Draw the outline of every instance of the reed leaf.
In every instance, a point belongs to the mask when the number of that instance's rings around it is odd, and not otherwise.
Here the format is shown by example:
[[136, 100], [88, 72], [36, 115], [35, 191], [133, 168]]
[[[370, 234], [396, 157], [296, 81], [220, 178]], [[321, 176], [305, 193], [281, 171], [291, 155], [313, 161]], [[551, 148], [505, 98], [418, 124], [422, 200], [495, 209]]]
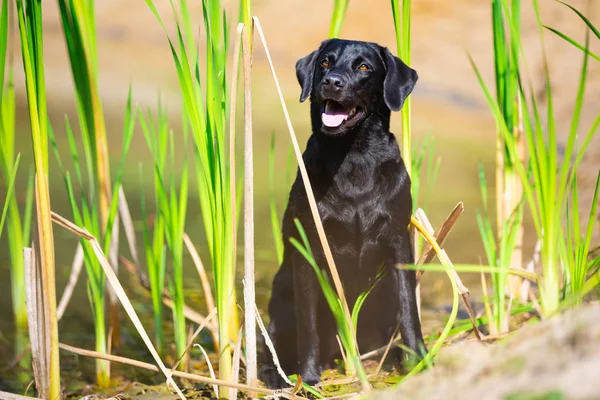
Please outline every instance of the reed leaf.
[[37, 220], [37, 230], [39, 238], [39, 256], [43, 286], [42, 295], [44, 299], [46, 320], [50, 334], [49, 341], [49, 378], [48, 393], [43, 393], [42, 397], [47, 396], [53, 399], [60, 398], [60, 368], [58, 348], [58, 332], [56, 306], [56, 295], [53, 232], [52, 232], [50, 199], [48, 183], [48, 129], [43, 48], [42, 11], [41, 0], [16, 0], [17, 16], [20, 36], [21, 52], [25, 77], [29, 117], [36, 175], [35, 176]]
[[333, 9], [332, 16], [329, 33], [329, 38], [336, 38], [340, 36], [340, 32], [342, 27], [350, 0], [333, 0]]
[[[183, 31], [190, 31], [185, 2], [180, 2], [179, 12], [184, 16], [181, 23], [176, 17], [176, 34], [172, 39], [167, 32], [163, 22], [152, 0], [146, 0], [146, 3], [164, 29], [172, 55], [180, 85], [180, 89], [187, 122], [190, 126], [194, 144], [195, 160], [194, 164], [200, 196], [200, 208], [215, 280], [216, 304], [218, 311], [218, 317], [220, 352], [219, 373], [222, 380], [229, 380], [231, 375], [231, 348], [228, 344], [235, 341], [238, 329], [235, 302], [234, 279], [235, 279], [234, 238], [231, 204], [232, 195], [230, 187], [229, 161], [226, 153], [225, 124], [227, 113], [228, 95], [226, 78], [227, 50], [226, 24], [224, 22], [225, 13], [219, 0], [206, 0], [202, 2], [204, 23], [206, 32], [206, 53], [204, 68], [207, 78], [203, 87], [200, 81], [200, 68], [199, 57], [195, 58], [192, 43], [185, 43]], [[174, 12], [176, 9], [175, 4], [171, 2]], [[220, 395], [227, 396], [227, 392]]]

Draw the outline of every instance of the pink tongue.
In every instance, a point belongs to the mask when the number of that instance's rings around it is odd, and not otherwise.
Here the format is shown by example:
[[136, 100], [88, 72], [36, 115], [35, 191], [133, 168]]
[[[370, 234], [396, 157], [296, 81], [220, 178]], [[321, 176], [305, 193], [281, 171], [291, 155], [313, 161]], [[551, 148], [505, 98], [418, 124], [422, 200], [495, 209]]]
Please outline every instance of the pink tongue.
[[330, 127], [338, 127], [348, 118], [348, 114], [344, 110], [334, 106], [329, 100], [325, 105], [325, 109], [322, 115], [322, 121], [325, 126]]
[[330, 127], [337, 127], [341, 125], [343, 121], [347, 119], [348, 115], [346, 114], [332, 114], [322, 113], [322, 121], [325, 126]]

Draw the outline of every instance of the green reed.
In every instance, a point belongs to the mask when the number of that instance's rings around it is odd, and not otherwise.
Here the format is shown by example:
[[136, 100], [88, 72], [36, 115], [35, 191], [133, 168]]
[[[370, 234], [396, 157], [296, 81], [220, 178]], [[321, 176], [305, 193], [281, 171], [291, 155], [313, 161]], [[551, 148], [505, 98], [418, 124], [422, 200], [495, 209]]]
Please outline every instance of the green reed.
[[[411, 18], [412, 0], [391, 0], [392, 12], [394, 24], [398, 56], [406, 65], [411, 66]], [[409, 175], [412, 179], [412, 148], [411, 139], [412, 135], [411, 124], [411, 97], [409, 96], [405, 101], [401, 110], [402, 123], [401, 148], [401, 153]]]
[[[227, 40], [225, 20], [225, 13], [220, 0], [208, 0], [203, 3], [203, 17], [206, 34], [206, 56], [201, 58], [195, 52], [196, 44], [193, 40], [187, 2], [182, 0], [178, 11], [173, 3], [173, 8], [176, 25], [176, 37], [172, 39], [165, 30], [176, 67], [186, 119], [191, 129], [195, 152], [195, 169], [199, 188], [201, 213], [213, 270], [218, 316], [220, 352], [219, 357], [219, 375], [221, 379], [230, 380], [232, 363], [230, 342], [237, 334], [237, 319], [234, 284], [235, 274], [235, 253], [231, 202], [230, 178], [226, 136], [226, 127], [229, 99], [227, 83]], [[145, 0], [161, 25], [165, 28], [161, 17], [151, 0]], [[200, 81], [201, 66], [206, 75], [204, 85]], [[204, 65], [200, 65], [200, 60], [204, 60]]]
[[[162, 197], [160, 191], [163, 184], [162, 178], [165, 174], [168, 147], [169, 133], [168, 118], [160, 100], [159, 101], [156, 118], [149, 109], [146, 116], [140, 111], [139, 116], [139, 122], [154, 163], [153, 168], [153, 179], [155, 211], [151, 230], [145, 199], [145, 196], [141, 196], [141, 209], [143, 224], [143, 238], [154, 317], [155, 343], [158, 353], [162, 354], [164, 350], [163, 315], [163, 292], [165, 284], [166, 263], [165, 220], [160, 201]], [[140, 165], [140, 178], [142, 183], [141, 188], [143, 189], [142, 169]]]
[[[128, 95], [123, 132], [123, 150], [117, 175], [112, 190], [112, 197], [109, 206], [109, 218], [104, 226], [101, 221], [100, 210], [100, 193], [97, 189], [99, 182], [94, 161], [93, 143], [84, 125], [80, 124], [83, 153], [81, 158], [76, 139], [68, 119], [66, 119], [66, 132], [74, 175], [74, 180], [71, 172], [64, 166], [54, 134], [50, 131], [51, 142], [64, 179], [70, 207], [72, 211], [75, 224], [84, 227], [95, 237], [99, 240], [105, 254], [109, 253], [112, 242], [113, 229], [117, 229], [115, 222], [118, 210], [118, 189], [120, 185], [127, 155], [131, 144], [135, 123], [135, 116], [132, 112], [131, 90]], [[89, 241], [81, 239], [81, 243], [84, 253], [84, 263], [88, 278], [88, 294], [95, 327], [95, 348], [97, 352], [106, 354], [108, 350], [105, 305], [105, 276], [99, 261], [94, 252]], [[110, 384], [110, 363], [105, 360], [96, 359], [96, 379], [99, 386], [107, 388]]]
[[20, 37], [21, 52], [25, 77], [29, 117], [35, 167], [37, 234], [39, 238], [39, 260], [41, 268], [42, 283], [46, 318], [49, 334], [48, 342], [49, 348], [49, 379], [48, 392], [39, 394], [52, 399], [60, 398], [60, 368], [58, 346], [58, 323], [56, 309], [56, 293], [53, 232], [52, 228], [50, 198], [48, 183], [49, 172], [48, 163], [48, 126], [45, 81], [43, 47], [42, 10], [41, 0], [16, 0], [18, 22]]
[[[19, 356], [26, 350], [28, 343], [28, 332], [27, 311], [25, 301], [25, 285], [23, 248], [30, 245], [31, 239], [30, 233], [33, 202], [33, 175], [30, 174], [23, 217], [22, 218], [17, 197], [14, 192], [7, 194], [5, 206], [7, 211], [9, 254], [11, 270], [11, 284], [12, 306], [16, 329], [15, 336], [15, 356]], [[0, 174], [6, 182], [11, 182], [16, 177], [18, 156], [15, 160], [15, 118], [16, 114], [15, 105], [15, 95], [12, 60], [8, 60], [8, 73], [6, 73], [8, 43], [9, 13], [8, 2], [3, 2], [0, 17], [0, 144]], [[24, 356], [20, 365], [27, 367], [31, 358]]]
[[334, 0], [332, 16], [329, 33], [329, 38], [336, 38], [340, 36], [340, 32], [343, 24], [348, 6], [350, 1], [348, 0]]
[[[496, 268], [495, 272], [490, 272], [493, 288], [493, 295], [491, 299], [483, 298], [486, 305], [487, 317], [490, 323], [489, 329], [492, 334], [507, 332], [509, 328], [508, 321], [510, 311], [507, 307], [506, 296], [506, 288], [509, 277], [509, 269], [518, 237], [523, 214], [523, 202], [521, 201], [513, 212], [504, 223], [499, 240], [498, 241], [493, 230], [488, 208], [487, 182], [483, 165], [479, 164], [479, 178], [483, 207], [483, 213], [477, 212], [476, 217], [479, 230], [489, 266]], [[494, 303], [492, 308], [489, 304], [490, 299]]]
[[[523, 186], [525, 198], [529, 207], [537, 236], [541, 243], [541, 259], [543, 274], [541, 282], [540, 293], [542, 310], [545, 316], [552, 315], [558, 310], [565, 291], [570, 292], [571, 284], [568, 280], [562, 282], [566, 286], [561, 290], [561, 276], [575, 276], [574, 271], [582, 264], [572, 264], [561, 249], [566, 248], [564, 227], [567, 201], [577, 183], [575, 179], [578, 166], [600, 122], [600, 113], [583, 136], [583, 142], [578, 139], [578, 132], [586, 85], [589, 54], [585, 51], [579, 76], [579, 84], [575, 92], [574, 108], [562, 163], [558, 163], [559, 153], [555, 123], [556, 117], [553, 104], [553, 95], [543, 39], [543, 25], [541, 21], [538, 2], [534, 0], [533, 4], [537, 25], [540, 35], [544, 65], [546, 116], [542, 117], [534, 89], [531, 83], [525, 79], [523, 71], [518, 74], [519, 88], [517, 95], [522, 106], [523, 132], [525, 140], [528, 164], [520, 159], [518, 144], [503, 116], [500, 103], [491, 94], [478, 69], [471, 59], [474, 70], [506, 144], [507, 154], [514, 166]], [[518, 27], [517, 22], [510, 13], [504, 10], [507, 26], [513, 37], [517, 37]], [[520, 41], [511, 40], [510, 50], [515, 58], [517, 53], [526, 62], [526, 58]], [[581, 241], [586, 239], [578, 236], [575, 241]], [[570, 218], [567, 223], [575, 222]]]
[[[145, 139], [154, 160], [154, 179], [156, 210], [156, 217], [152, 244], [150, 241], [147, 227], [144, 228], [144, 239], [147, 255], [149, 259], [148, 268], [154, 311], [157, 342], [162, 346], [162, 292], [165, 280], [166, 259], [164, 245], [165, 238], [169, 252], [173, 270], [172, 279], [169, 280], [169, 290], [173, 299], [173, 315], [175, 344], [178, 358], [184, 355], [187, 347], [187, 340], [186, 321], [184, 313], [183, 266], [183, 250], [188, 191], [188, 167], [187, 154], [183, 154], [183, 167], [176, 166], [175, 141], [173, 132], [169, 127], [167, 113], [159, 102], [157, 119], [155, 123], [150, 110], [146, 120], [141, 116], [140, 120]], [[179, 365], [181, 369], [187, 369], [187, 356], [181, 360]], [[187, 136], [184, 129], [183, 142], [183, 149], [187, 149]], [[179, 188], [177, 188], [175, 176], [181, 174]]]

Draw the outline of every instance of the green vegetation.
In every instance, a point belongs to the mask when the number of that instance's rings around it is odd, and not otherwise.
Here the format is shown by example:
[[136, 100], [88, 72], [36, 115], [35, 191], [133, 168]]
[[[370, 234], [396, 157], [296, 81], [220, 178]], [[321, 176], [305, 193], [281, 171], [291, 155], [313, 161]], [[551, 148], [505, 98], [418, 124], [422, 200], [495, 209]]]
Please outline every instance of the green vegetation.
[[[175, 145], [174, 133], [169, 128], [166, 111], [159, 102], [157, 117], [155, 123], [149, 110], [147, 120], [141, 114], [140, 119], [143, 132], [154, 161], [154, 179], [156, 214], [152, 241], [150, 241], [148, 225], [144, 221], [144, 240], [148, 262], [148, 274], [150, 282], [152, 299], [155, 321], [155, 327], [157, 347], [161, 350], [163, 346], [162, 319], [162, 302], [166, 265], [166, 257], [164, 245], [165, 238], [168, 247], [173, 269], [172, 278], [169, 282], [169, 290], [173, 299], [173, 319], [175, 331], [175, 344], [178, 358], [184, 355], [187, 347], [187, 339], [186, 322], [184, 313], [183, 270], [183, 253], [185, 222], [187, 208], [188, 186], [188, 176], [187, 155], [183, 155], [183, 166], [176, 166]], [[176, 171], [181, 173], [179, 191], [176, 187]], [[180, 362], [181, 369], [187, 369], [187, 357]], [[184, 131], [184, 148], [186, 148], [187, 136]], [[144, 204], [142, 204], [143, 214], [146, 215]]]
[[[391, 0], [392, 13], [394, 23], [398, 57], [407, 65], [411, 66], [411, 22], [412, 0]], [[409, 176], [413, 177], [412, 168], [412, 140], [411, 117], [411, 97], [409, 96], [405, 101], [401, 110], [402, 124], [401, 144], [400, 146], [402, 157], [406, 166]]]
[[[236, 192], [235, 135], [229, 137], [236, 87], [237, 70], [228, 70], [230, 29], [222, 0], [202, 0], [202, 32], [195, 26], [187, 0], [170, 1], [174, 26], [169, 26], [153, 0], [145, 2], [165, 31], [178, 79], [183, 121], [180, 131], [171, 128], [166, 105], [159, 97], [158, 108], [142, 111], [134, 105], [129, 89], [116, 174], [111, 176], [104, 111], [100, 100], [97, 39], [93, 0], [59, 0], [59, 13], [75, 90], [78, 123], [72, 126], [66, 117], [65, 132], [53, 133], [47, 116], [43, 45], [41, 0], [15, 0], [35, 166], [23, 191], [16, 177], [18, 166], [14, 67], [9, 52], [10, 2], [2, 2], [0, 20], [0, 177], [7, 191], [0, 219], [0, 238], [8, 236], [13, 312], [16, 323], [15, 355], [26, 354], [28, 339], [23, 250], [37, 235], [44, 302], [50, 328], [48, 342], [50, 388], [39, 397], [60, 398], [60, 384], [53, 239], [49, 190], [48, 143], [52, 144], [64, 182], [73, 221], [97, 239], [104, 255], [119, 248], [114, 235], [119, 228], [119, 194], [137, 121], [151, 157], [151, 173], [146, 165], [140, 165], [142, 234], [157, 349], [165, 360], [179, 360], [178, 369], [194, 367], [188, 360], [190, 346], [188, 332], [193, 307], [186, 307], [183, 248], [187, 219], [199, 206], [217, 310], [217, 321], [205, 322], [219, 336], [213, 343], [219, 359], [218, 378], [230, 382], [237, 379], [239, 359], [250, 361], [251, 338], [241, 345], [236, 292], [237, 210], [243, 197]], [[542, 23], [538, 1], [532, 2], [543, 56], [543, 91], [534, 90], [521, 33], [521, 4], [519, 0], [491, 0], [495, 94], [471, 59], [473, 69], [496, 122], [496, 199], [491, 199], [483, 166], [479, 167], [478, 178], [483, 206], [476, 219], [485, 251], [486, 265], [455, 265], [416, 216], [411, 222], [420, 235], [415, 239], [416, 256], [422, 251], [423, 239], [432, 245], [442, 265], [409, 266], [405, 268], [447, 272], [452, 286], [452, 308], [443, 328], [428, 334], [429, 351], [406, 376], [389, 378], [399, 382], [434, 364], [440, 348], [453, 336], [485, 324], [492, 335], [507, 333], [520, 316], [538, 309], [538, 295], [542, 318], [547, 318], [566, 308], [584, 303], [584, 297], [600, 287], [600, 252], [592, 245], [600, 187], [599, 172], [590, 211], [582, 209], [577, 179], [582, 159], [600, 124], [600, 113], [590, 126], [581, 126], [590, 64], [600, 59], [590, 48], [590, 42], [600, 38], [600, 32], [580, 11], [565, 3], [565, 12], [574, 12], [588, 31], [584, 44], [559, 31]], [[317, 265], [302, 225], [295, 221], [301, 240], [291, 239], [291, 243], [313, 267], [326, 300], [333, 313], [345, 359], [346, 374], [360, 382], [364, 391], [374, 382], [361, 362], [355, 336], [360, 309], [371, 289], [361, 295], [350, 310], [335, 274], [335, 265]], [[573, 89], [573, 112], [563, 154], [560, 150], [553, 90], [544, 43], [544, 32], [560, 37], [582, 52], [578, 86]], [[441, 162], [435, 158], [434, 140], [429, 136], [418, 146], [412, 146], [410, 97], [402, 108], [401, 152], [412, 179], [414, 210], [428, 207]], [[88, 293], [95, 330], [95, 351], [109, 353], [109, 330], [119, 331], [115, 302], [107, 314], [105, 274], [92, 241], [82, 239]], [[274, 134], [270, 145], [268, 178], [269, 190], [269, 215], [277, 262], [281, 265], [284, 249], [275, 186], [290, 186], [296, 170], [292, 151], [288, 151], [286, 171], [278, 170]], [[491, 277], [492, 293], [484, 296], [485, 315], [472, 320], [457, 320], [459, 295], [456, 273], [479, 273]], [[390, 0], [398, 54], [409, 66], [411, 61], [411, 0]], [[532, 220], [535, 237], [540, 244], [541, 274], [522, 270], [523, 221]], [[346, 0], [334, 0], [329, 36], [338, 38], [350, 2]], [[164, 328], [164, 294], [172, 300], [175, 350], [171, 350]], [[106, 388], [111, 385], [109, 361], [96, 359], [96, 385]], [[250, 1], [241, 0], [239, 20], [246, 24], [247, 39], [252, 46], [253, 24]], [[189, 185], [189, 168], [193, 169], [199, 202], [188, 211]], [[154, 201], [148, 201], [143, 192], [143, 173], [152, 175]], [[20, 366], [29, 369], [29, 357], [20, 358]], [[223, 386], [219, 394], [225, 398], [231, 393]], [[523, 295], [523, 282], [533, 286]], [[322, 393], [304, 385], [317, 398]], [[543, 398], [561, 398], [551, 392]], [[32, 225], [34, 203], [37, 221]], [[24, 192], [25, 203], [18, 202]]]
[[60, 395], [60, 368], [58, 346], [58, 323], [56, 309], [56, 297], [54, 247], [49, 189], [48, 146], [48, 128], [43, 48], [42, 9], [40, 0], [16, 0], [21, 49], [27, 94], [29, 118], [35, 167], [35, 199], [37, 215], [37, 234], [39, 238], [39, 254], [36, 254], [41, 269], [42, 291], [41, 295], [44, 299], [46, 322], [48, 326], [49, 337], [45, 338], [47, 342], [49, 356], [47, 393], [41, 393], [42, 397], [46, 396], [56, 400]]
[[[25, 299], [25, 280], [24, 271], [23, 248], [31, 244], [31, 222], [33, 203], [33, 176], [31, 172], [27, 187], [27, 195], [23, 215], [19, 209], [18, 201], [12, 184], [16, 178], [19, 155], [15, 158], [15, 119], [16, 115], [15, 104], [14, 76], [12, 64], [8, 65], [8, 73], [6, 70], [8, 50], [9, 26], [9, 11], [8, 2], [3, 2], [0, 17], [0, 144], [0, 175], [9, 186], [0, 225], [0, 236], [7, 215], [9, 252], [11, 271], [11, 282], [12, 308], [16, 327], [15, 338], [15, 356], [19, 356], [26, 351], [28, 343], [28, 330], [27, 313]], [[28, 368], [30, 357], [25, 356], [20, 365]]]
[[[578, 218], [567, 218], [567, 204], [571, 193], [577, 198], [576, 172], [584, 153], [600, 123], [600, 114], [579, 142], [578, 131], [587, 79], [589, 53], [584, 51], [579, 78], [579, 85], [575, 93], [574, 109], [562, 163], [559, 163], [559, 158], [553, 101], [553, 95], [544, 45], [543, 32], [538, 3], [533, 1], [544, 61], [545, 99], [547, 112], [544, 124], [532, 84], [526, 80], [522, 72], [517, 75], [518, 88], [517, 95], [522, 108], [523, 130], [528, 162], [523, 161], [520, 156], [519, 144], [504, 117], [501, 103], [492, 96], [478, 69], [471, 60], [478, 79], [505, 143], [507, 156], [510, 160], [523, 186], [524, 195], [530, 210], [537, 237], [541, 244], [541, 262], [543, 271], [540, 290], [540, 302], [544, 316], [550, 316], [559, 310], [560, 302], [565, 299], [565, 295], [585, 286], [573, 277], [588, 277], [588, 262], [581, 262], [582, 257], [572, 257], [566, 249], [589, 249], [587, 236], [579, 236], [579, 228], [573, 225], [580, 222]], [[518, 18], [504, 7], [502, 11], [508, 28], [513, 38], [518, 37]], [[515, 60], [518, 55], [527, 61], [520, 40], [511, 40], [509, 50]], [[494, 291], [502, 297], [502, 287]], [[496, 298], [494, 302], [501, 302], [501, 298]]]
[[[192, 30], [186, 1], [182, 0], [180, 10], [181, 20], [173, 8], [176, 21], [177, 37], [173, 40], [169, 37], [169, 43], [176, 66], [187, 122], [190, 126], [195, 149], [195, 163], [201, 210], [213, 270], [218, 318], [220, 351], [219, 362], [219, 375], [221, 379], [229, 380], [231, 375], [232, 350], [228, 343], [237, 336], [237, 318], [234, 287], [235, 271], [234, 226], [230, 184], [230, 165], [225, 134], [229, 100], [226, 75], [227, 53], [227, 42], [225, 16], [220, 0], [210, 0], [204, 3], [204, 21], [206, 32], [206, 56], [201, 58], [195, 52], [196, 44], [193, 40]], [[206, 97], [203, 97], [199, 73], [201, 66], [205, 70], [206, 76], [204, 87]], [[146, 0], [148, 5], [164, 28], [161, 17], [151, 0]], [[199, 65], [201, 60], [205, 62], [204, 66]]]
[[[127, 104], [125, 122], [123, 133], [123, 152], [115, 184], [109, 210], [109, 217], [106, 226], [101, 225], [99, 211], [99, 191], [93, 189], [99, 184], [94, 168], [93, 159], [93, 144], [83, 128], [81, 135], [84, 152], [83, 161], [86, 169], [82, 172], [81, 160], [74, 135], [68, 120], [66, 122], [66, 130], [75, 176], [75, 183], [73, 182], [72, 175], [63, 164], [54, 135], [51, 131], [51, 140], [58, 162], [63, 174], [70, 206], [73, 213], [74, 222], [79, 226], [85, 227], [94, 237], [100, 238], [104, 253], [108, 254], [113, 243], [112, 236], [117, 228], [115, 224], [118, 208], [118, 189], [120, 185], [126, 158], [130, 147], [134, 129], [135, 121], [132, 109], [130, 92]], [[89, 241], [81, 239], [81, 243], [84, 253], [84, 263], [88, 277], [88, 294], [95, 325], [96, 351], [100, 353], [107, 353], [108, 348], [105, 312], [105, 276], [99, 261]], [[96, 366], [97, 382], [99, 386], [107, 388], [110, 384], [110, 364], [104, 360], [96, 360]]]

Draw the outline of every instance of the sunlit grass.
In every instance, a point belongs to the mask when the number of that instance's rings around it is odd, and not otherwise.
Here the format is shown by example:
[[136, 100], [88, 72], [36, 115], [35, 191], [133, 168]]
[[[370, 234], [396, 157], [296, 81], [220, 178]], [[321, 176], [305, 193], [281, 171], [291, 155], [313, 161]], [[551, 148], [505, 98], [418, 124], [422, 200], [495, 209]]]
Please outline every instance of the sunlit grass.
[[333, 0], [333, 9], [332, 16], [329, 33], [329, 38], [336, 38], [340, 37], [341, 30], [350, 1], [351, 0]]
[[[156, 118], [149, 109], [146, 116], [140, 111], [139, 116], [140, 125], [147, 145], [154, 161], [153, 172], [154, 202], [155, 206], [153, 222], [151, 228], [149, 221], [150, 216], [147, 210], [145, 196], [141, 196], [141, 207], [143, 227], [143, 240], [153, 308], [155, 336], [155, 343], [158, 353], [162, 355], [164, 350], [163, 313], [163, 292], [165, 284], [166, 260], [166, 249], [164, 229], [165, 219], [160, 202], [160, 191], [163, 184], [161, 180], [165, 170], [168, 147], [169, 133], [168, 121], [162, 104], [159, 100]], [[143, 189], [142, 169], [140, 165], [140, 173], [141, 185]]]
[[39, 238], [39, 251], [37, 255], [41, 269], [40, 273], [44, 282], [42, 294], [44, 298], [46, 319], [49, 333], [48, 344], [49, 360], [47, 393], [40, 393], [41, 397], [46, 396], [53, 399], [59, 398], [61, 390], [60, 383], [60, 368], [58, 346], [58, 325], [56, 309], [56, 295], [54, 249], [54, 241], [52, 227], [50, 199], [48, 181], [49, 177], [48, 158], [48, 128], [44, 63], [42, 19], [42, 6], [40, 0], [16, 0], [17, 15], [20, 38], [21, 52], [25, 77], [29, 118], [35, 167], [35, 197], [37, 221], [37, 234]]
[[[480, 84], [506, 144], [507, 152], [523, 185], [525, 197], [531, 213], [537, 237], [541, 242], [541, 260], [543, 272], [540, 290], [542, 311], [546, 317], [558, 311], [560, 302], [563, 297], [560, 283], [564, 283], [567, 292], [571, 290], [569, 281], [564, 281], [560, 276], [575, 275], [572, 271], [578, 267], [570, 262], [560, 250], [565, 247], [566, 237], [563, 226], [566, 214], [566, 204], [572, 189], [577, 184], [575, 179], [578, 166], [600, 122], [599, 114], [583, 136], [583, 141], [578, 140], [578, 130], [586, 85], [589, 55], [585, 51], [579, 76], [579, 84], [575, 92], [574, 109], [562, 163], [559, 163], [559, 154], [555, 122], [556, 118], [553, 103], [553, 95], [542, 33], [543, 29], [540, 17], [538, 2], [533, 2], [543, 55], [544, 65], [546, 116], [542, 117], [534, 89], [523, 74], [519, 75], [519, 100], [523, 108], [522, 116], [528, 163], [520, 160], [518, 145], [503, 116], [500, 104], [494, 99], [482, 78], [476, 65], [471, 61]], [[511, 41], [510, 52], [525, 57], [520, 41]], [[510, 15], [505, 13], [508, 26], [513, 36], [517, 30], [516, 22]], [[577, 241], [586, 240], [581, 237], [573, 237]], [[573, 223], [572, 218], [566, 223]], [[577, 247], [574, 242], [570, 245]]]
[[[89, 138], [82, 130], [81, 135], [84, 151], [83, 158], [80, 154], [75, 137], [67, 118], [66, 131], [74, 173], [75, 182], [73, 182], [73, 175], [64, 165], [54, 136], [51, 131], [51, 140], [58, 163], [62, 171], [70, 205], [75, 223], [79, 226], [83, 226], [95, 237], [100, 238], [104, 253], [108, 255], [112, 241], [112, 235], [118, 208], [118, 188], [120, 184], [126, 159], [132, 140], [135, 123], [135, 116], [132, 112], [131, 97], [130, 91], [127, 104], [124, 124], [122, 154], [119, 168], [112, 192], [113, 193], [109, 209], [109, 218], [104, 226], [101, 222], [98, 191], [94, 190], [98, 181]], [[84, 253], [84, 263], [88, 278], [88, 295], [94, 320], [95, 332], [95, 349], [100, 353], [107, 353], [108, 349], [105, 304], [105, 276], [99, 261], [89, 241], [81, 239]], [[97, 384], [102, 387], [108, 387], [110, 383], [110, 364], [104, 360], [96, 360], [96, 368]], [[81, 163], [86, 166], [82, 169]]]
[[[188, 32], [187, 37], [192, 39], [190, 21], [186, 1], [182, 0], [178, 14], [173, 3], [173, 9], [176, 21], [176, 37], [168, 40], [175, 64], [187, 121], [190, 127], [195, 149], [195, 167], [200, 196], [200, 205], [214, 277], [219, 330], [219, 377], [224, 380], [229, 380], [231, 376], [232, 350], [228, 343], [237, 335], [237, 318], [234, 287], [235, 271], [235, 261], [234, 236], [232, 218], [230, 180], [229, 169], [230, 165], [227, 155], [226, 130], [228, 95], [226, 77], [227, 51], [227, 41], [224, 10], [219, 0], [209, 0], [203, 3], [203, 16], [206, 34], [206, 54], [203, 58], [195, 55], [196, 42], [185, 42], [183, 32]], [[160, 23], [164, 27], [163, 20], [151, 0], [145, 0]], [[201, 68], [206, 74], [205, 82], [201, 86], [200, 77]], [[182, 16], [180, 21], [178, 15]]]
[[[407, 66], [411, 66], [411, 20], [412, 0], [391, 0], [392, 14], [394, 23], [396, 43], [398, 56]], [[412, 153], [411, 106], [412, 103], [410, 95], [405, 101], [401, 110], [402, 125], [401, 142], [400, 148], [403, 160], [407, 169], [409, 176], [413, 178], [412, 169]]]
[[[178, 359], [186, 352], [187, 344], [186, 320], [184, 314], [183, 267], [183, 251], [188, 191], [188, 170], [187, 155], [183, 154], [183, 167], [177, 166], [177, 174], [181, 177], [178, 189], [175, 178], [176, 173], [175, 168], [176, 155], [174, 133], [169, 127], [165, 111], [159, 107], [157, 126], [150, 132], [146, 126], [144, 130], [146, 141], [155, 161], [154, 169], [155, 196], [157, 211], [157, 219], [160, 225], [155, 226], [153, 247], [145, 246], [154, 249], [154, 264], [148, 268], [154, 306], [162, 301], [162, 289], [165, 277], [165, 259], [164, 248], [158, 248], [163, 240], [156, 236], [164, 234], [168, 248], [173, 271], [172, 278], [168, 280], [170, 293], [173, 299], [173, 315], [175, 344]], [[180, 363], [181, 369], [187, 369], [187, 356]], [[187, 136], [183, 134], [183, 149], [187, 147]], [[155, 308], [155, 323], [159, 325], [160, 321]], [[150, 125], [154, 123], [151, 118], [147, 120]], [[163, 329], [157, 325], [157, 332]], [[164, 227], [164, 232], [156, 230]]]
[[[19, 209], [17, 197], [14, 191], [7, 193], [5, 207], [9, 233], [8, 237], [11, 280], [12, 307], [16, 330], [15, 335], [15, 356], [19, 356], [26, 350], [28, 342], [28, 336], [27, 313], [25, 299], [25, 280], [24, 271], [23, 248], [31, 242], [30, 234], [33, 200], [33, 175], [30, 173], [30, 178], [27, 182], [27, 195], [23, 215]], [[18, 158], [15, 158], [15, 140], [16, 134], [15, 119], [16, 115], [14, 82], [12, 60], [8, 60], [9, 14], [8, 1], [2, 3], [0, 18], [0, 144], [0, 174], [6, 182], [12, 182], [16, 177]], [[27, 367], [31, 357], [25, 356], [20, 364], [23, 367]]]

